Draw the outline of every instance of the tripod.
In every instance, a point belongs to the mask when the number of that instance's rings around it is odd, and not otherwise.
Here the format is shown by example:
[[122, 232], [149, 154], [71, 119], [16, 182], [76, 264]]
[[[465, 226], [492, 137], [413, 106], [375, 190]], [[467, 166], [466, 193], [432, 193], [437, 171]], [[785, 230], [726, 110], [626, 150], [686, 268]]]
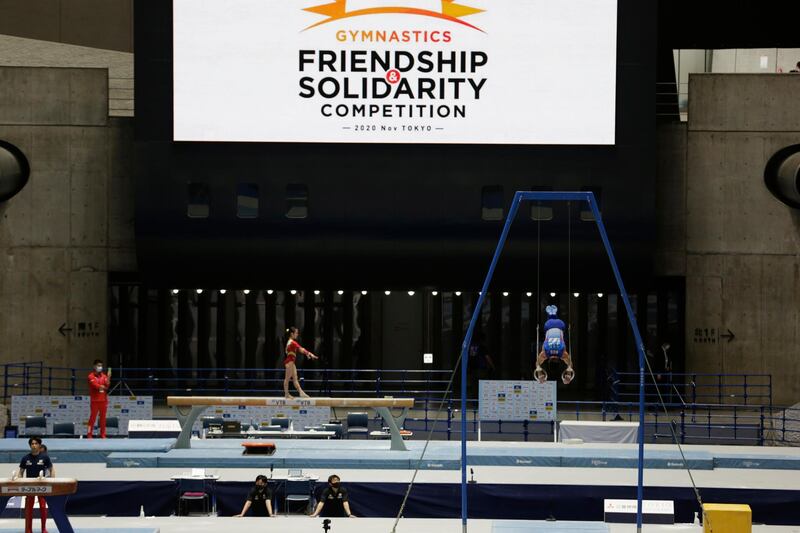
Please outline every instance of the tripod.
[[[125, 390], [129, 396], [135, 396], [135, 395], [124, 379], [124, 375], [123, 356], [121, 351], [118, 352], [119, 370], [119, 377], [117, 381], [113, 387], [107, 392], [109, 397], [113, 392], [119, 388], [119, 395], [122, 395]], [[109, 373], [111, 370], [109, 367]]]

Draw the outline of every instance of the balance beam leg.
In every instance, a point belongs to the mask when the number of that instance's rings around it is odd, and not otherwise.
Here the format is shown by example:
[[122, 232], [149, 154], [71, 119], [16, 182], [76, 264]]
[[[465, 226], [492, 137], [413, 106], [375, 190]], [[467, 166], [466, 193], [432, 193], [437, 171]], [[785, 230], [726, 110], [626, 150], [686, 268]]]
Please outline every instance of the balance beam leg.
[[175, 448], [178, 449], [189, 449], [191, 446], [190, 442], [192, 429], [194, 423], [200, 415], [206, 410], [207, 406], [199, 406], [192, 406], [187, 416], [180, 411], [179, 406], [173, 406], [173, 410], [175, 413], [181, 427], [181, 432], [178, 437]]
[[376, 407], [375, 410], [383, 419], [386, 424], [390, 429], [391, 443], [390, 450], [397, 451], [407, 451], [407, 448], [404, 443], [397, 423], [402, 424], [406, 417], [408, 412], [408, 408], [404, 408], [402, 415], [396, 419], [392, 415], [387, 407]]

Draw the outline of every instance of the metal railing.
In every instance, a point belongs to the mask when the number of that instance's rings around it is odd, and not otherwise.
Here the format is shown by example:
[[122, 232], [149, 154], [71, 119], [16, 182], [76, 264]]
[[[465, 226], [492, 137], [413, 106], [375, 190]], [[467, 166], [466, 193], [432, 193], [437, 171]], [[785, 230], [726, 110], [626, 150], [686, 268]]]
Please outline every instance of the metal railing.
[[[772, 379], [770, 374], [722, 374], [700, 373], [663, 373], [657, 375], [655, 384], [650, 378], [645, 384], [645, 397], [647, 402], [659, 402], [659, 393], [666, 403], [693, 404], [726, 404], [763, 405], [772, 406]], [[639, 378], [638, 372], [612, 372], [609, 381], [609, 396], [612, 401], [629, 401], [638, 400]]]
[[[800, 410], [771, 406], [771, 375], [671, 374], [672, 382], [647, 385], [645, 426], [647, 442], [673, 442], [673, 432], [681, 443], [727, 443], [758, 445], [797, 445], [800, 441]], [[415, 407], [406, 420], [406, 427], [422, 438], [433, 428], [436, 439], [456, 439], [460, 433], [460, 401], [444, 394], [450, 377], [450, 370], [313, 369], [300, 371], [303, 388], [313, 396], [381, 397], [389, 394], [415, 397]], [[156, 400], [177, 394], [206, 395], [283, 395], [284, 369], [201, 368], [197, 369], [150, 368], [114, 369], [112, 385], [118, 385], [113, 394], [133, 394], [153, 396]], [[89, 370], [63, 367], [46, 367], [39, 363], [5, 363], [2, 373], [4, 401], [17, 394], [60, 395], [82, 395], [86, 393], [86, 380]], [[620, 373], [612, 385], [616, 390], [610, 401], [558, 401], [559, 420], [615, 420], [638, 421], [638, 402], [627, 400], [630, 374]], [[478, 400], [468, 401], [467, 436], [473, 440], [478, 438], [478, 431], [494, 440], [548, 441], [553, 439], [553, 425], [549, 422], [507, 421], [479, 421]], [[655, 387], [661, 387], [667, 411], [658, 403]]]
[[3, 403], [8, 403], [9, 398], [13, 395], [18, 394], [48, 394], [43, 377], [45, 373], [45, 368], [42, 362], [34, 362], [32, 363], [9, 363], [3, 365]]
[[[800, 410], [770, 408], [766, 406], [702, 404], [687, 406], [680, 404], [661, 404], [648, 403], [646, 407], [645, 436], [647, 442], [658, 443], [704, 444], [775, 445], [800, 445]], [[471, 440], [477, 439], [479, 433], [492, 436], [491, 440], [553, 441], [553, 422], [506, 421], [502, 420], [480, 421], [478, 415], [477, 400], [469, 400], [467, 436]], [[559, 401], [558, 406], [558, 421], [569, 420], [624, 421], [638, 422], [638, 402]], [[460, 434], [459, 402], [451, 400], [446, 403], [444, 418], [439, 414], [434, 433], [445, 440], [458, 439]], [[438, 414], [430, 401], [422, 400], [418, 402], [420, 416], [406, 418], [406, 428], [428, 434]]]
[[[284, 369], [256, 368], [251, 369], [233, 368], [125, 368], [113, 370], [112, 387], [117, 385], [115, 393], [129, 392], [161, 399], [174, 394], [211, 395], [283, 395]], [[428, 398], [443, 398], [451, 372], [447, 370], [318, 369], [308, 370], [299, 369], [299, 376], [303, 387], [307, 392], [320, 396], [340, 395], [373, 397], [395, 394], [403, 394]], [[32, 364], [4, 364], [4, 402], [13, 394], [79, 395], [87, 391], [86, 380], [90, 370], [64, 367], [43, 367], [42, 363]]]

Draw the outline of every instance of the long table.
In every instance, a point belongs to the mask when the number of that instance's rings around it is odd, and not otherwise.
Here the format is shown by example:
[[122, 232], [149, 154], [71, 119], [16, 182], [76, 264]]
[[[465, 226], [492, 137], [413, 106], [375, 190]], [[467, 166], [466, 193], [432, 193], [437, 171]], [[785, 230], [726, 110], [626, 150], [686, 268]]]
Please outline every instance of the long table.
[[312, 430], [248, 430], [237, 433], [207, 433], [205, 438], [263, 438], [267, 437], [278, 438], [297, 438], [324, 439], [333, 438], [337, 432], [321, 430], [320, 431]]
[[[311, 406], [357, 408], [372, 408], [382, 417], [386, 427], [390, 429], [391, 441], [390, 450], [407, 451], [399, 429], [403, 424], [409, 410], [414, 404], [414, 398], [333, 398], [329, 397], [311, 398], [297, 398], [291, 399], [271, 397], [225, 397], [203, 396], [168, 396], [167, 405], [172, 407], [181, 426], [181, 432], [177, 439], [176, 448], [187, 449], [191, 447], [191, 433], [194, 422], [209, 407], [229, 406], [233, 405], [242, 406], [290, 406], [307, 407]], [[391, 408], [399, 408], [403, 410], [400, 416], [395, 417], [391, 412]], [[188, 413], [181, 409], [189, 408]]]

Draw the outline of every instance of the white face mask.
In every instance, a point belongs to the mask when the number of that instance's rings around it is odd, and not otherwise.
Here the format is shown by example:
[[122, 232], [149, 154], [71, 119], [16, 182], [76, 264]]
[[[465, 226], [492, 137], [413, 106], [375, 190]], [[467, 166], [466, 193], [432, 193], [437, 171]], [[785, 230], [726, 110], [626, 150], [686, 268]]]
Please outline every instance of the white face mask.
[[95, 367], [95, 371], [99, 373], [100, 372], [102, 372], [103, 368], [103, 366], [98, 366], [100, 365], [96, 366]]

